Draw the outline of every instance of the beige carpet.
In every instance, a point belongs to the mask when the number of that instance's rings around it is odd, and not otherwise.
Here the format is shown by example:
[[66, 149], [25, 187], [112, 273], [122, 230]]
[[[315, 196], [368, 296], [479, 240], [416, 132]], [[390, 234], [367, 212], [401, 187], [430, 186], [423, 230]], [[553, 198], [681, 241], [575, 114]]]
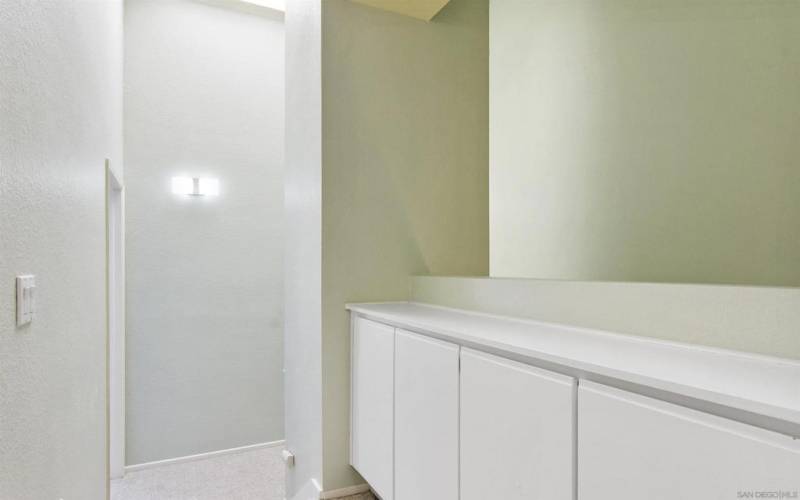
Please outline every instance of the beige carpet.
[[[111, 481], [111, 500], [284, 500], [284, 479], [285, 471], [280, 447], [274, 447], [160, 467], [129, 473], [123, 479]], [[375, 500], [370, 493], [346, 497], [340, 500]]]
[[281, 447], [274, 447], [165, 466], [129, 473], [122, 479], [111, 481], [111, 500], [284, 500], [284, 466], [281, 456]]

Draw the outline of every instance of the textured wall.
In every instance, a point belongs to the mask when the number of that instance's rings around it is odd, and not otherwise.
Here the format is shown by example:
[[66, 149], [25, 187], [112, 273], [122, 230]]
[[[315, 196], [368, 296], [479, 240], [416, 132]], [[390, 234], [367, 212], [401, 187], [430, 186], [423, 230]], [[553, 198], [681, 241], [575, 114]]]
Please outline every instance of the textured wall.
[[719, 1], [629, 0], [496, 0], [491, 3], [491, 272], [493, 276], [591, 280], [800, 285], [800, 239], [797, 231], [800, 218], [800, 84], [800, 2], [780, 0]]
[[[0, 231], [0, 457], [0, 500], [100, 500], [106, 498], [106, 346], [105, 283], [105, 158], [121, 174], [122, 2], [83, 2], [64, 0], [4, 0], [0, 1]], [[29, 273], [37, 275], [38, 311], [35, 321], [24, 328], [15, 328], [14, 276]]]
[[698, 285], [511, 279], [430, 277], [411, 278], [412, 300], [421, 302], [597, 329], [797, 359], [800, 359], [800, 288]]
[[[193, 1], [128, 0], [125, 7], [125, 139], [127, 206], [128, 349], [127, 354], [127, 464], [133, 464], [283, 439], [283, 379], [282, 375], [283, 275], [284, 31], [282, 15], [266, 11], [261, 15]], [[213, 198], [180, 197], [170, 193], [171, 176], [218, 177], [221, 194]]]
[[349, 330], [345, 302], [407, 298], [409, 273], [486, 274], [488, 269], [488, 0], [459, 0], [451, 2], [429, 23], [340, 0], [324, 0], [322, 15], [322, 159], [322, 342], [324, 441], [324, 489], [339, 488], [357, 480], [348, 463], [349, 385]]

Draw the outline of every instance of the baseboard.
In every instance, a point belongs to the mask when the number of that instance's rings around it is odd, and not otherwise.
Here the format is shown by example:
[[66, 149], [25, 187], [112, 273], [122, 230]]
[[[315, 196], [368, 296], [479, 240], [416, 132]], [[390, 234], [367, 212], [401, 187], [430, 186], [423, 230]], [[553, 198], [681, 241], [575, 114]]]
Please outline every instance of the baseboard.
[[359, 494], [368, 492], [370, 489], [369, 485], [365, 484], [358, 485], [334, 490], [322, 491], [319, 496], [320, 500], [331, 500]]
[[125, 473], [129, 473], [162, 466], [171, 465], [199, 460], [211, 458], [225, 455], [238, 453], [273, 447], [282, 447], [286, 444], [283, 439], [278, 441], [268, 442], [221, 450], [186, 456], [132, 465], [125, 467]]

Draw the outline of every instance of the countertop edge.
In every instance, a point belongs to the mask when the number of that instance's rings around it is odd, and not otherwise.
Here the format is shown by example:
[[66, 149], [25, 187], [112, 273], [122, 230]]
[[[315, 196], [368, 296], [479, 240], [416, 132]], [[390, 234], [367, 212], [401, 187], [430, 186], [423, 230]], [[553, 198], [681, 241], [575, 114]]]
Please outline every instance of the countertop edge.
[[[382, 306], [403, 305], [440, 310], [458, 315], [472, 315], [498, 321], [542, 327], [551, 327], [555, 330], [590, 335], [599, 335], [612, 341], [632, 343], [659, 348], [684, 349], [703, 355], [737, 357], [766, 365], [786, 365], [800, 368], [800, 363], [794, 360], [651, 338], [590, 329], [508, 316], [497, 315], [414, 302], [390, 301], [391, 302], [347, 303], [345, 309], [371, 319], [388, 323], [395, 326], [492, 353], [509, 356], [520, 361], [535, 365], [552, 365], [566, 368], [562, 372], [583, 379], [602, 382], [606, 378], [660, 391], [702, 402], [708, 402], [721, 408], [755, 415], [755, 425], [773, 429], [776, 425], [759, 425], [759, 416], [786, 423], [788, 427], [777, 425], [778, 431], [800, 439], [800, 411], [777, 402], [758, 401], [732, 393], [705, 389], [700, 385], [694, 386], [682, 384], [660, 377], [653, 377], [612, 367], [528, 349], [523, 346], [498, 343], [457, 331], [447, 330], [419, 321], [415, 321], [406, 314], [388, 313], [375, 310]], [[800, 380], [798, 380], [798, 393], [800, 393]]]

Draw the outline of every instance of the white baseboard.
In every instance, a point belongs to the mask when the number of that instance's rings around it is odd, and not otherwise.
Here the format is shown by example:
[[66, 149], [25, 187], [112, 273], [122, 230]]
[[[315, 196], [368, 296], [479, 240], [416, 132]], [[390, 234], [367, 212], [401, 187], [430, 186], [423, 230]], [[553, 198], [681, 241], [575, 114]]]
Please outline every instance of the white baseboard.
[[268, 442], [221, 450], [186, 456], [126, 466], [125, 473], [129, 473], [152, 468], [211, 458], [225, 455], [251, 451], [259, 449], [275, 447], [282, 447], [286, 444], [283, 439], [278, 441]]
[[334, 490], [322, 491], [319, 496], [320, 500], [330, 500], [364, 493], [370, 491], [370, 488], [368, 484], [363, 484]]

